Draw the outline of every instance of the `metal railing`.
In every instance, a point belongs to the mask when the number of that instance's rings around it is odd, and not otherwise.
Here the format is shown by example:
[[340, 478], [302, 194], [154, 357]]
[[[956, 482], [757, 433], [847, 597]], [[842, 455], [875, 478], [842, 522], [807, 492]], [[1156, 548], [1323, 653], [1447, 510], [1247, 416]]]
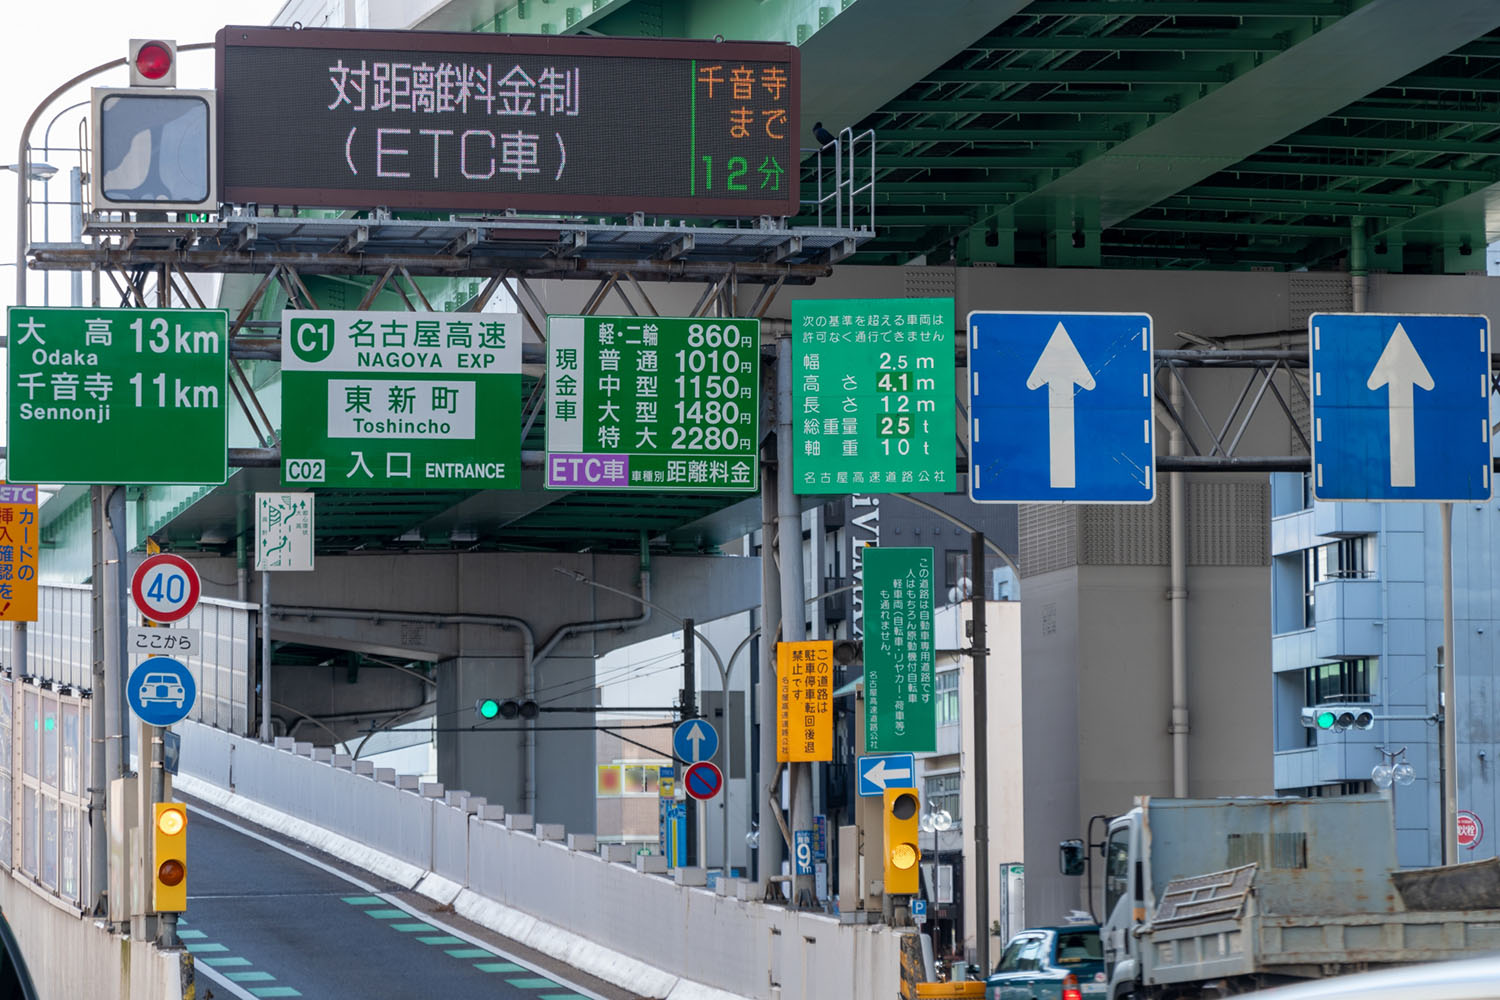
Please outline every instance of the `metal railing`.
[[[816, 206], [817, 224], [820, 228], [830, 226], [837, 229], [861, 229], [873, 232], [875, 225], [875, 133], [872, 128], [856, 135], [846, 126], [834, 140], [814, 149], [814, 197], [802, 199], [802, 203]], [[864, 171], [859, 170], [863, 160]]]

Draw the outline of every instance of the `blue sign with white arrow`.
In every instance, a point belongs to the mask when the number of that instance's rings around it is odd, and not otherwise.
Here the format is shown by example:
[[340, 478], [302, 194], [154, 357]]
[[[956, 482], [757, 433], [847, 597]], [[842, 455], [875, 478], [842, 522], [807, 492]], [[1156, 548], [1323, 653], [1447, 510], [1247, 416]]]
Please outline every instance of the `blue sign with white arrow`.
[[887, 788], [915, 788], [915, 764], [914, 755], [910, 753], [894, 753], [890, 754], [861, 756], [857, 760], [858, 784], [858, 795], [864, 797], [880, 797]]
[[153, 726], [169, 726], [185, 718], [191, 710], [196, 698], [196, 682], [187, 667], [178, 660], [168, 657], [150, 657], [141, 662], [131, 673], [127, 681], [127, 696], [131, 708], [142, 721]]
[[1140, 313], [1055, 313], [975, 311], [969, 314], [971, 500], [978, 502], [1077, 502], [1148, 503], [1153, 501], [1155, 445], [1151, 316]]
[[719, 745], [718, 733], [711, 723], [701, 719], [692, 719], [681, 723], [673, 731], [673, 747], [675, 756], [689, 764], [712, 759], [717, 753]]
[[1469, 502], [1487, 500], [1491, 497], [1490, 364], [1487, 317], [1474, 315], [1321, 314], [1309, 317], [1312, 437], [1313, 497], [1318, 500]]

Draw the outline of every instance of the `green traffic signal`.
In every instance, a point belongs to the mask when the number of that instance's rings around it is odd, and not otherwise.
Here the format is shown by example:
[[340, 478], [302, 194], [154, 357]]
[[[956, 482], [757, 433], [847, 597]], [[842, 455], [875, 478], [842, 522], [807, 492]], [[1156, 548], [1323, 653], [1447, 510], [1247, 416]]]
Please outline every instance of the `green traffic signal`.
[[491, 720], [497, 717], [500, 713], [500, 702], [492, 698], [484, 698], [477, 701], [476, 706], [476, 712], [481, 719], [487, 720]]
[[1327, 730], [1333, 727], [1337, 719], [1337, 714], [1332, 711], [1325, 710], [1317, 712], [1316, 722], [1319, 729]]

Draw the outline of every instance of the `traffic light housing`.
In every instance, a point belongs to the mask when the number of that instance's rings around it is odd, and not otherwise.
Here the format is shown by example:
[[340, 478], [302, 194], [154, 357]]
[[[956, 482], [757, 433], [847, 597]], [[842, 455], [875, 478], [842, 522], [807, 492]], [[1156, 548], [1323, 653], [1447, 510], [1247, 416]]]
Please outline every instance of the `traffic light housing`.
[[175, 41], [159, 39], [132, 39], [129, 43], [129, 56], [130, 86], [135, 87], [155, 87], [170, 88], [176, 86], [176, 70], [177, 54]]
[[883, 814], [884, 836], [884, 890], [886, 894], [915, 894], [919, 892], [919, 871], [920, 849], [918, 840], [920, 804], [916, 790], [912, 788], [888, 788], [884, 790]]
[[1375, 717], [1369, 706], [1360, 704], [1326, 703], [1315, 706], [1306, 707], [1301, 710], [1301, 722], [1304, 727], [1337, 733], [1353, 729], [1362, 731], [1371, 729], [1375, 721]]
[[152, 862], [154, 885], [152, 909], [157, 912], [183, 912], [186, 908], [186, 860], [187, 814], [185, 805], [174, 802], [154, 803], [153, 845]]
[[477, 700], [475, 708], [476, 714], [481, 721], [490, 721], [499, 718], [510, 720], [519, 717], [528, 720], [535, 719], [541, 710], [535, 700], [481, 698]]

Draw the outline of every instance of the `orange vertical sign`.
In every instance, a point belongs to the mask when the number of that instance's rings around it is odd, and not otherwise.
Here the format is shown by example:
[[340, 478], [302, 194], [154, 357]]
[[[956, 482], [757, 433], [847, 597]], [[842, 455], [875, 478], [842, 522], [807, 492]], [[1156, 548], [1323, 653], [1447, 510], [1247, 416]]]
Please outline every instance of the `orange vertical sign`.
[[37, 489], [36, 485], [0, 484], [0, 621], [35, 622], [38, 617], [38, 547], [39, 534]]
[[832, 761], [832, 719], [833, 645], [831, 641], [778, 642], [777, 655], [778, 700], [778, 761]]

